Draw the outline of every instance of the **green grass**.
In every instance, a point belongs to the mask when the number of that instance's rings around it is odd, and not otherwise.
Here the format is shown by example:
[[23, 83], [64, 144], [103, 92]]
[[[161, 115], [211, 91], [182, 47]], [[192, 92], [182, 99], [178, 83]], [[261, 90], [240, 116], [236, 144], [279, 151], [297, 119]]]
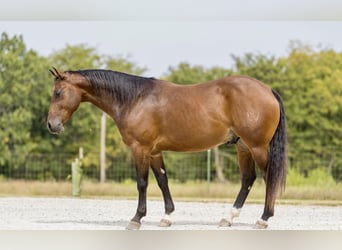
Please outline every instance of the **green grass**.
[[[206, 201], [233, 202], [240, 188], [240, 184], [234, 183], [217, 183], [195, 182], [179, 183], [170, 181], [170, 190], [175, 200], [192, 201]], [[277, 200], [277, 204], [302, 204], [337, 205], [342, 205], [342, 183], [327, 185], [288, 185], [285, 191]], [[71, 197], [71, 182], [50, 182], [28, 181], [10, 181], [2, 180], [0, 183], [0, 196], [22, 196], [45, 197]], [[123, 183], [107, 182], [103, 184], [87, 180], [82, 182], [82, 197], [87, 198], [130, 199], [137, 199], [136, 183], [132, 181], [127, 181]], [[263, 203], [265, 194], [265, 186], [263, 182], [257, 181], [254, 185], [247, 200], [250, 203]], [[152, 200], [156, 199], [158, 200], [162, 199], [160, 190], [157, 184], [151, 180], [148, 189], [148, 199]]]

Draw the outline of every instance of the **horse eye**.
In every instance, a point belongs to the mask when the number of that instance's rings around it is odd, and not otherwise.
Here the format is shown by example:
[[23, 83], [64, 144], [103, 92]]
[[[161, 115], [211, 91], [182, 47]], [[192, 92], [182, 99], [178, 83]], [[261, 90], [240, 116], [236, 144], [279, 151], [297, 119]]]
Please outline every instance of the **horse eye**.
[[61, 96], [62, 91], [59, 89], [60, 90], [55, 90], [54, 93], [55, 98], [57, 98]]

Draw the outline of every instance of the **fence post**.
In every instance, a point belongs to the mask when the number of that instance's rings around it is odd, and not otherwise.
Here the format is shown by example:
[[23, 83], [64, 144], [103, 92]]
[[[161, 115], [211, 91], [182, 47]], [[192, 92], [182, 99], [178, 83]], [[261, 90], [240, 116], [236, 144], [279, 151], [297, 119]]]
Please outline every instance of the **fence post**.
[[207, 151], [207, 181], [209, 185], [211, 178], [211, 149], [210, 149], [208, 150]]
[[81, 183], [83, 171], [82, 166], [83, 153], [83, 149], [81, 146], [79, 149], [79, 158], [76, 158], [72, 163], [72, 195], [75, 196], [80, 196], [81, 194]]
[[106, 134], [106, 114], [107, 113], [103, 112], [101, 118], [101, 126], [100, 145], [100, 182], [103, 183], [105, 182], [106, 178], [106, 152], [105, 140]]

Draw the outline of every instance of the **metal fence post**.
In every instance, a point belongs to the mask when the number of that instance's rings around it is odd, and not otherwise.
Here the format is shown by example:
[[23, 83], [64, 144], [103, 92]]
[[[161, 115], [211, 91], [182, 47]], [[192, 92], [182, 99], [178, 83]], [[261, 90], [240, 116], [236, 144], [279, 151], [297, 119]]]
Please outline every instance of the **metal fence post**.
[[207, 180], [208, 184], [210, 183], [211, 179], [211, 149], [210, 149], [208, 150], [207, 151]]

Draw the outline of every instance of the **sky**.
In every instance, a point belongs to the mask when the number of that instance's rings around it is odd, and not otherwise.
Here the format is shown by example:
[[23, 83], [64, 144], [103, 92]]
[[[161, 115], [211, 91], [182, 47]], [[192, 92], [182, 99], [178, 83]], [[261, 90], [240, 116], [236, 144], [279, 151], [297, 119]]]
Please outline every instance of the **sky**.
[[[22, 34], [27, 46], [35, 50], [40, 54], [46, 56], [57, 50], [64, 48], [66, 44], [74, 45], [81, 44], [86, 44], [97, 49], [99, 53], [115, 56], [127, 56], [139, 66], [149, 69], [143, 75], [159, 77], [166, 73], [170, 66], [176, 67], [180, 62], [185, 62], [195, 65], [201, 65], [208, 68], [213, 66], [232, 67], [231, 55], [241, 56], [247, 53], [260, 53], [268, 55], [283, 56], [287, 54], [290, 40], [295, 40], [321, 48], [331, 48], [342, 53], [342, 20], [332, 20], [328, 18], [334, 15], [337, 9], [333, 8], [326, 13], [321, 6], [321, 17], [314, 16], [319, 6], [308, 5], [304, 6], [298, 4], [290, 11], [284, 11], [283, 5], [269, 6], [262, 8], [253, 1], [241, 0], [249, 3], [248, 8], [243, 9], [230, 1], [212, 0], [219, 5], [208, 11], [208, 2], [198, 1], [194, 12], [193, 1], [183, 0], [182, 5], [178, 5], [179, 1], [175, 0], [176, 4], [161, 5], [159, 1], [148, 1], [143, 5], [139, 2], [129, 8], [127, 3], [132, 1], [119, 1], [97, 0], [99, 4], [94, 10], [95, 15], [90, 15], [92, 8], [86, 4], [73, 15], [77, 6], [70, 3], [63, 5], [63, 0], [53, 7], [55, 15], [47, 16], [51, 12], [50, 5], [40, 5], [40, 9], [34, 8], [34, 4], [30, 5], [29, 13], [23, 6], [19, 12], [11, 10], [14, 4], [19, 4], [20, 0], [11, 0], [8, 5], [3, 5], [0, 13], [7, 9], [7, 18], [0, 18], [0, 32], [6, 32], [11, 35]], [[289, 8], [297, 2], [288, 0]], [[313, 11], [307, 13], [303, 11], [304, 7]], [[39, 4], [40, 0], [35, 0], [31, 3]], [[227, 11], [233, 15], [224, 16]], [[120, 8], [126, 11], [119, 12]], [[86, 3], [94, 2], [91, 0]]]

